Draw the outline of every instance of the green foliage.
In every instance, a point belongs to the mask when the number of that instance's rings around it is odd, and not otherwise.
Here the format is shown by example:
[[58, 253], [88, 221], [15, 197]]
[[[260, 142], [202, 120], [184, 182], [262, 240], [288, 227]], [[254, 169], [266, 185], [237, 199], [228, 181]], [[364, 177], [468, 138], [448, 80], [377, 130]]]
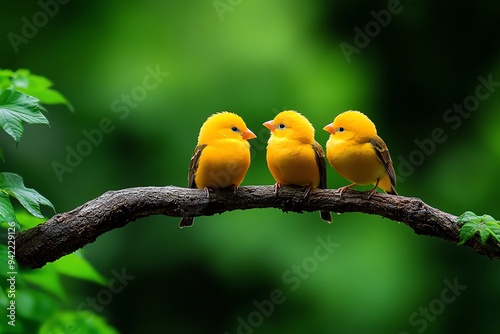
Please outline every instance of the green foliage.
[[45, 110], [39, 104], [39, 100], [33, 97], [17, 91], [9, 89], [1, 90], [0, 97], [0, 124], [5, 131], [18, 143], [23, 133], [23, 122], [30, 124], [47, 124], [49, 123], [45, 116], [41, 112]]
[[31, 74], [29, 70], [21, 69], [14, 71], [3, 68], [0, 72], [0, 126], [18, 143], [23, 133], [23, 122], [30, 124], [49, 124], [48, 120], [41, 112], [46, 110], [39, 103], [52, 104], [66, 104], [71, 111], [73, 108], [62, 94], [50, 88], [53, 85], [51, 81], [41, 76]]
[[[23, 207], [32, 215], [39, 218], [44, 218], [40, 210], [40, 205], [44, 205], [54, 208], [50, 201], [41, 195], [35, 190], [30, 188], [26, 188], [23, 183], [23, 179], [19, 175], [5, 172], [0, 174], [0, 190], [4, 193], [16, 198]], [[5, 207], [8, 211], [8, 197], [7, 199], [0, 197], [0, 207]], [[13, 211], [9, 211], [5, 213], [0, 213], [1, 216], [7, 215]], [[12, 221], [11, 219], [6, 221]]]
[[88, 280], [97, 284], [106, 285], [106, 281], [104, 277], [97, 272], [91, 265], [83, 256], [81, 252], [77, 251], [62, 258], [55, 262], [46, 265], [46, 267], [50, 268], [54, 267], [54, 269], [57, 273], [81, 279]]
[[[42, 112], [46, 110], [40, 105], [41, 102], [50, 104], [61, 103], [69, 105], [66, 99], [58, 92], [49, 88], [53, 83], [41, 76], [31, 74], [29, 70], [23, 69], [16, 71], [1, 69], [0, 74], [0, 127], [18, 143], [24, 131], [23, 123], [34, 124], [50, 124]], [[40, 210], [40, 205], [45, 205], [54, 209], [52, 204], [35, 190], [25, 187], [21, 176], [11, 173], [0, 173], [0, 216], [2, 221], [9, 222], [17, 222], [9, 196], [16, 198], [34, 217], [43, 217]]]
[[500, 245], [500, 221], [495, 220], [494, 218], [489, 215], [478, 216], [472, 212], [468, 211], [458, 217], [457, 223], [463, 223], [460, 232], [460, 238], [459, 245], [463, 244], [477, 233], [479, 233], [480, 237], [482, 243], [485, 244], [491, 235]]
[[[69, 312], [63, 309], [63, 305], [72, 305], [71, 299], [67, 294], [61, 281], [61, 275], [89, 281], [105, 286], [106, 281], [78, 251], [64, 257], [37, 270], [20, 269], [15, 262], [15, 247], [14, 232], [34, 227], [45, 220], [41, 210], [42, 205], [55, 209], [51, 202], [34, 189], [26, 187], [21, 176], [8, 172], [1, 172], [0, 177], [0, 236], [7, 240], [7, 244], [0, 244], [0, 299], [0, 306], [6, 308], [14, 299], [16, 306], [16, 326], [12, 327], [5, 321], [0, 322], [0, 332], [20, 332], [31, 331], [32, 327], [39, 328], [39, 333], [63, 333], [77, 329], [79, 333], [116, 333], [115, 329], [111, 327], [101, 318], [87, 312]], [[18, 143], [24, 131], [23, 124], [49, 124], [47, 118], [42, 114], [45, 110], [39, 103], [54, 104], [65, 104], [72, 108], [62, 94], [50, 88], [53, 82], [41, 76], [31, 74], [28, 70], [22, 69], [15, 72], [8, 70], [0, 70], [0, 126]], [[16, 212], [9, 198], [15, 198], [27, 211]], [[11, 275], [15, 273], [15, 291], [11, 290], [8, 279]], [[4, 159], [0, 150], [0, 159]]]
[[66, 104], [72, 112], [73, 108], [64, 96], [59, 92], [50, 88], [53, 83], [48, 79], [42, 76], [31, 74], [29, 70], [25, 69], [19, 69], [15, 72], [7, 69], [0, 70], [0, 90], [5, 89], [12, 89], [30, 96], [36, 97], [41, 103], [48, 104]]
[[2, 189], [0, 192], [0, 213], [1, 221], [4, 222], [16, 222], [16, 219], [13, 207], [12, 206], [9, 197], [9, 195]]
[[80, 311], [82, 312], [66, 312], [60, 313], [49, 319], [40, 329], [39, 334], [60, 334], [76, 332], [83, 334], [117, 334], [118, 332], [106, 323], [105, 319], [90, 312]]

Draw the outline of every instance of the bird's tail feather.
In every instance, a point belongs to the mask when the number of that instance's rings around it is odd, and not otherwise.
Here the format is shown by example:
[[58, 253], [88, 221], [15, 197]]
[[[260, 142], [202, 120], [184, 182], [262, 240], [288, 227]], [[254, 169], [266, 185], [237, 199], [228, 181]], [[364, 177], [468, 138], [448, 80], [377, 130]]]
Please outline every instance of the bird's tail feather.
[[179, 224], [179, 228], [190, 227], [193, 225], [194, 217], [184, 217], [180, 220]]
[[391, 189], [392, 190], [385, 192], [389, 194], [398, 196], [398, 194], [395, 189], [394, 186], [391, 185]]
[[320, 211], [320, 213], [321, 219], [329, 223], [333, 222], [332, 221], [332, 217], [330, 212], [326, 211]]

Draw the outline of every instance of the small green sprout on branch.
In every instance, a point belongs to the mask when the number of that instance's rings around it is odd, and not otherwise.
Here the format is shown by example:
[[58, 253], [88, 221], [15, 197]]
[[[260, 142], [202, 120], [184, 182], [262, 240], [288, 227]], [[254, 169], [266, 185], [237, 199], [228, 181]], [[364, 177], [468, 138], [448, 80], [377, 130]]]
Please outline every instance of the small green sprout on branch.
[[495, 220], [492, 216], [486, 214], [481, 216], [478, 216], [474, 213], [470, 211], [467, 211], [461, 215], [457, 219], [457, 223], [463, 223], [460, 232], [459, 236], [460, 240], [458, 244], [461, 245], [473, 237], [477, 233], [479, 233], [480, 239], [482, 244], [485, 245], [488, 240], [490, 236], [494, 238], [498, 246], [500, 247], [500, 221]]

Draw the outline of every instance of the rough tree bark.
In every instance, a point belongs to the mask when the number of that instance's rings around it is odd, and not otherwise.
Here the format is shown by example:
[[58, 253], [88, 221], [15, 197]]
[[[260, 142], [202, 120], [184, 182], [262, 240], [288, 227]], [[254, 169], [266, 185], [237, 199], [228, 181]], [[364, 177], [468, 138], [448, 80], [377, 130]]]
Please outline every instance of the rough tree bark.
[[[33, 228], [23, 231], [16, 236], [16, 259], [20, 265], [32, 268], [39, 268], [96, 240], [96, 238], [110, 230], [121, 227], [139, 218], [155, 214], [179, 217], [188, 214], [193, 216], [212, 215], [228, 211], [261, 208], [276, 208], [284, 211], [299, 212], [307, 211], [358, 212], [377, 215], [406, 224], [418, 234], [438, 237], [454, 243], [458, 243], [460, 227], [456, 222], [457, 217], [434, 208], [424, 203], [422, 199], [382, 194], [374, 194], [368, 199], [367, 193], [350, 190], [343, 193], [341, 198], [335, 189], [322, 190], [318, 189], [312, 190], [307, 198], [303, 198], [303, 190], [291, 187], [280, 188], [279, 196], [275, 195], [273, 186], [249, 186], [239, 188], [234, 195], [231, 190], [223, 190], [217, 193], [212, 193], [208, 200], [203, 190], [166, 186], [168, 187], [140, 187], [108, 192], [68, 212], [55, 215], [44, 223]], [[472, 238], [465, 245], [472, 248], [479, 254], [494, 258], [500, 258], [500, 248], [490, 242], [483, 246], [477, 238]]]

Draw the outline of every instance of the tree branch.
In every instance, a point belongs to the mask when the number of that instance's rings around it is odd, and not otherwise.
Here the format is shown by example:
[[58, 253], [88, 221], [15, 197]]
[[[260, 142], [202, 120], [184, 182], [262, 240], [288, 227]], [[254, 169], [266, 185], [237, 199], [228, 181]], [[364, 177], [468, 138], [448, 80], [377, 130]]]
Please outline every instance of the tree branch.
[[[261, 208], [277, 208], [284, 211], [301, 212], [306, 211], [359, 212], [378, 215], [406, 224], [418, 234], [438, 237], [454, 243], [458, 243], [460, 227], [456, 222], [457, 217], [434, 208], [417, 198], [389, 195], [377, 193], [368, 198], [367, 193], [348, 190], [340, 198], [335, 189], [322, 190], [314, 188], [307, 198], [303, 198], [303, 190], [293, 187], [282, 187], [277, 198], [273, 186], [249, 186], [239, 188], [234, 195], [231, 190], [222, 190], [217, 193], [211, 193], [209, 201], [202, 190], [168, 186], [166, 187], [140, 187], [108, 192], [68, 212], [55, 215], [43, 224], [19, 233], [16, 238], [16, 258], [19, 264], [33, 268], [39, 268], [96, 240], [97, 237], [113, 229], [121, 227], [139, 218], [155, 214], [179, 217], [189, 214], [193, 216], [212, 215], [228, 211]], [[472, 248], [479, 254], [494, 258], [500, 258], [500, 248], [494, 243], [481, 244], [478, 238], [472, 238], [465, 245]]]

